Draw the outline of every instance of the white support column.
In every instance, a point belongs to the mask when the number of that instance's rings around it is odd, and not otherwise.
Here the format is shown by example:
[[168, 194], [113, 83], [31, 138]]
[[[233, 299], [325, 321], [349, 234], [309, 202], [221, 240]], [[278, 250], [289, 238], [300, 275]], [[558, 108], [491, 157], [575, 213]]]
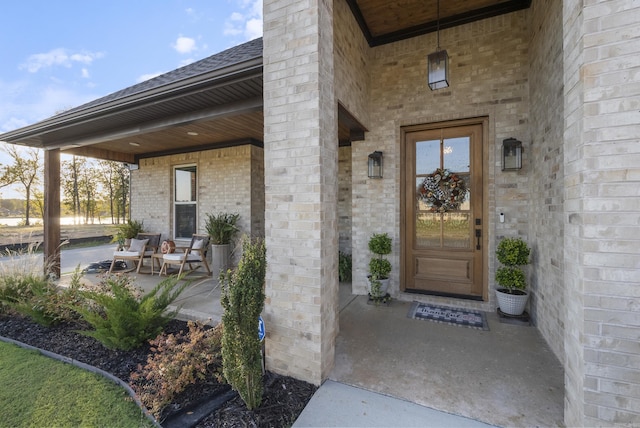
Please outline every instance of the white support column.
[[337, 265], [338, 243], [337, 212], [338, 147], [336, 102], [334, 92], [333, 47], [333, 0], [264, 0], [264, 80], [265, 230], [267, 249], [267, 265], [265, 321], [267, 327], [266, 362], [269, 370], [319, 384], [327, 377], [334, 364], [334, 348], [338, 319], [338, 280]]

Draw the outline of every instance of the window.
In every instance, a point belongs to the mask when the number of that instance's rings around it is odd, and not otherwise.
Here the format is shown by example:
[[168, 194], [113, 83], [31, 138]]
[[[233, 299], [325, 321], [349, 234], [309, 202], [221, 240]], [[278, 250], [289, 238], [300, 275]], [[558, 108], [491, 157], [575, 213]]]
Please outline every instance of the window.
[[196, 215], [197, 211], [197, 168], [195, 165], [175, 167], [174, 172], [174, 233], [175, 239], [190, 239], [196, 231], [197, 219]]

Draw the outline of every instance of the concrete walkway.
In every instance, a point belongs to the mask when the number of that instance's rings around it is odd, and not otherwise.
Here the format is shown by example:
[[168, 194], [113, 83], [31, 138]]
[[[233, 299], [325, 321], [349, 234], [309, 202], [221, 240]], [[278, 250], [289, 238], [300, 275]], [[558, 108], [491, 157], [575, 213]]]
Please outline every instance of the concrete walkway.
[[294, 424], [293, 428], [314, 427], [448, 427], [454, 428], [477, 427], [488, 427], [492, 426], [477, 421], [435, 410], [406, 401], [328, 380], [319, 388]]

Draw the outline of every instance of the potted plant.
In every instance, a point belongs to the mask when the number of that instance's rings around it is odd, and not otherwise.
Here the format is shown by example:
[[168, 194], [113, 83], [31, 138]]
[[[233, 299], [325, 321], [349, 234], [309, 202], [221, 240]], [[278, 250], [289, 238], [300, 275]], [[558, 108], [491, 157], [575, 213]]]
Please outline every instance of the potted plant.
[[205, 223], [205, 229], [210, 238], [212, 259], [211, 267], [214, 276], [228, 269], [231, 251], [231, 244], [234, 237], [239, 230], [236, 225], [239, 218], [239, 213], [227, 213], [221, 212], [217, 214], [208, 214]]
[[496, 252], [497, 259], [503, 265], [497, 269], [495, 278], [500, 288], [496, 288], [496, 295], [500, 311], [506, 315], [519, 316], [523, 314], [528, 298], [528, 294], [526, 290], [526, 277], [521, 267], [529, 263], [530, 247], [520, 238], [504, 238], [499, 242]]
[[130, 218], [126, 223], [118, 224], [116, 227], [116, 233], [113, 239], [113, 242], [117, 242], [120, 249], [129, 247], [131, 239], [136, 238], [138, 234], [144, 232], [143, 225], [143, 221], [132, 220]]
[[368, 245], [369, 250], [374, 254], [369, 263], [369, 273], [368, 277], [369, 283], [369, 293], [371, 298], [375, 300], [383, 299], [387, 297], [387, 292], [389, 284], [389, 277], [392, 267], [390, 261], [384, 257], [391, 253], [391, 248], [392, 241], [386, 232], [381, 234], [374, 234], [370, 239]]

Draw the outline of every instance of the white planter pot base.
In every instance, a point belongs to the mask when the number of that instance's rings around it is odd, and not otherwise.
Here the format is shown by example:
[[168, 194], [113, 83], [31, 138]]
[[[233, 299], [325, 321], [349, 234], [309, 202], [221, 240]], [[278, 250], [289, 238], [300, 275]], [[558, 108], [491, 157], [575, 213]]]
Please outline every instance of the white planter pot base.
[[499, 291], [499, 288], [496, 293], [499, 309], [504, 313], [508, 315], [512, 315], [517, 316], [522, 315], [525, 309], [528, 298], [528, 293], [524, 292], [524, 295], [511, 294]]

